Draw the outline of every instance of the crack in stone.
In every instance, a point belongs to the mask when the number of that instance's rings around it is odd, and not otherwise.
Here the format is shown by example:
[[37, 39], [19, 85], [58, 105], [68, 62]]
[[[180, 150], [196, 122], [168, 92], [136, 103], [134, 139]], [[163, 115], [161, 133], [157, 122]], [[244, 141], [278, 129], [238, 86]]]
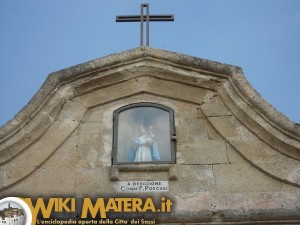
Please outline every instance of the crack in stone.
[[225, 141], [226, 155], [227, 160], [229, 164], [232, 164], [229, 159], [228, 154], [228, 146], [226, 145], [228, 145], [227, 141]]
[[212, 163], [211, 167], [212, 166], [211, 170], [212, 169], [213, 182], [212, 186], [213, 184], [213, 190], [215, 191], [216, 190], [215, 185], [215, 180], [214, 169], [214, 165]]

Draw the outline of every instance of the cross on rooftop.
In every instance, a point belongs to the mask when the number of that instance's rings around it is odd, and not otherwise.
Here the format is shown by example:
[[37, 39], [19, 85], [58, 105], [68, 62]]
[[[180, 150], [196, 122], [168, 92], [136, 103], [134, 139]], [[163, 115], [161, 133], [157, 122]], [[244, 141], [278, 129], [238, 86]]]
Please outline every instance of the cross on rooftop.
[[[146, 46], [149, 47], [149, 22], [151, 21], [155, 22], [166, 21], [174, 21], [174, 15], [149, 15], [149, 4], [141, 4], [141, 15], [130, 15], [116, 16], [116, 22], [139, 22], [141, 23], [140, 30], [140, 46], [143, 46], [144, 44], [144, 22], [146, 22]], [[146, 15], [144, 15], [144, 8], [146, 8]]]

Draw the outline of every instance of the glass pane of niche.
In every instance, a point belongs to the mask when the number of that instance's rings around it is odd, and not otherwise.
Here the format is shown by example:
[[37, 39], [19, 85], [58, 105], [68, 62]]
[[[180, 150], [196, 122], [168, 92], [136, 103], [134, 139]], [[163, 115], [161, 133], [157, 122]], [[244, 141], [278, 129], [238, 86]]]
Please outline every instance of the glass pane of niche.
[[113, 164], [132, 164], [155, 163], [175, 163], [175, 144], [171, 137], [174, 135], [174, 114], [172, 109], [161, 105], [150, 103], [140, 103], [138, 104], [133, 104], [120, 108], [114, 112], [114, 124], [113, 147]]

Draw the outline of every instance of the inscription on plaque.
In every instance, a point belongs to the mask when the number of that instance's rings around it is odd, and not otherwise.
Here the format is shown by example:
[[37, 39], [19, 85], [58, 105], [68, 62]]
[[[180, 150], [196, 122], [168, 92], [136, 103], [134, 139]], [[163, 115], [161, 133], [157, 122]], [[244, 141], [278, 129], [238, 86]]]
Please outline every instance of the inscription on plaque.
[[123, 192], [121, 193], [128, 192], [168, 192], [169, 190], [169, 186], [168, 181], [119, 181], [116, 188], [118, 192]]

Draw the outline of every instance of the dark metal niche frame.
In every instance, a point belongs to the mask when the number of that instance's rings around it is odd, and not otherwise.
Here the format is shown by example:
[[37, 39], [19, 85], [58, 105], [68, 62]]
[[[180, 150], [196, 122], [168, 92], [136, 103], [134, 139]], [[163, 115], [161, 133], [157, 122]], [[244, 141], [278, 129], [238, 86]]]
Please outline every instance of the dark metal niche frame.
[[[158, 104], [154, 103], [142, 102], [144, 103], [136, 103], [127, 105], [122, 107], [118, 109], [113, 112], [113, 136], [112, 157], [112, 165], [134, 164], [175, 164], [176, 162], [176, 144], [175, 146], [176, 138], [176, 134], [174, 122], [174, 111], [170, 108], [163, 105]], [[139, 108], [137, 107], [151, 107], [160, 109], [168, 112], [169, 116], [170, 128], [170, 136], [171, 156], [171, 160], [169, 161], [159, 161], [139, 162], [118, 162], [117, 155], [117, 151], [118, 129], [118, 118], [120, 113], [129, 109], [135, 108]]]

